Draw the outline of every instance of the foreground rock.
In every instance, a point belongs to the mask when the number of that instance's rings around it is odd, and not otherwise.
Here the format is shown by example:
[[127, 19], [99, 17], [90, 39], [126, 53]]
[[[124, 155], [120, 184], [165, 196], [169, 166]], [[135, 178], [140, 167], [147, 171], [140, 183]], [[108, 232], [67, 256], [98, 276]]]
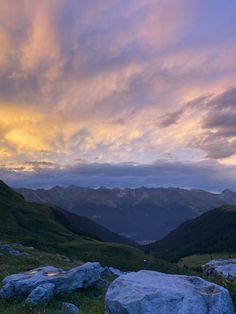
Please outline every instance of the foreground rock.
[[202, 268], [205, 274], [210, 275], [218, 275], [222, 277], [231, 279], [236, 280], [236, 259], [216, 259], [218, 260], [213, 260], [209, 262], [202, 266]]
[[177, 275], [169, 275], [157, 272], [143, 270], [136, 273], [131, 273], [118, 277], [109, 287], [105, 298], [106, 310], [108, 314], [184, 314], [235, 314], [232, 301], [228, 291], [224, 288], [215, 284], [206, 281], [198, 277], [194, 277]]
[[6, 298], [17, 297], [27, 297], [27, 302], [33, 305], [38, 303], [47, 301], [55, 295], [60, 293], [71, 292], [77, 289], [89, 287], [101, 279], [102, 268], [99, 263], [86, 263], [81, 266], [75, 267], [68, 271], [66, 271], [51, 266], [35, 269], [25, 273], [16, 274], [6, 277], [3, 281], [3, 286], [0, 290], [0, 297]]

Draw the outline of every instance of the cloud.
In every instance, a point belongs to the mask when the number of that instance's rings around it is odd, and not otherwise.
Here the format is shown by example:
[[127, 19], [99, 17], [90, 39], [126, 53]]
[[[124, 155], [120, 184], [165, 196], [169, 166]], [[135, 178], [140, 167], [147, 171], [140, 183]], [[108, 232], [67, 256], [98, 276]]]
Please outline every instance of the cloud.
[[72, 184], [83, 186], [100, 187], [98, 186], [119, 187], [136, 187], [140, 186], [159, 187], [157, 186], [168, 187], [199, 188], [211, 191], [221, 191], [222, 187], [236, 190], [235, 180], [236, 170], [236, 166], [224, 166], [214, 162], [206, 161], [198, 163], [170, 163], [163, 161], [157, 161], [156, 163], [143, 165], [133, 163], [111, 164], [80, 164], [60, 168], [55, 165], [43, 165], [32, 163], [31, 166], [34, 166], [34, 172], [26, 171], [21, 169], [17, 172], [9, 169], [1, 170], [0, 175], [6, 182], [15, 187], [32, 187], [36, 188], [41, 187], [49, 188], [56, 185], [66, 186]]
[[129, 160], [147, 165], [158, 159], [164, 159], [168, 162], [200, 162], [206, 158], [218, 160], [230, 164], [235, 164], [235, 91], [233, 87], [236, 77], [235, 52], [236, 52], [235, 22], [231, 15], [235, 8], [235, 4], [209, 6], [205, 1], [171, 0], [163, 1], [147, 0], [95, 0], [86, 2], [81, 0], [47, 0], [43, 1], [14, 0], [0, 3], [0, 39], [1, 43], [0, 60], [0, 163], [3, 170], [9, 169], [34, 171], [34, 166], [25, 163], [31, 160], [38, 163], [38, 170], [43, 164], [45, 171], [47, 162], [62, 168], [75, 164], [77, 160], [86, 160], [87, 165], [97, 162], [119, 164]]
[[182, 110], [180, 110], [170, 113], [168, 113], [164, 115], [161, 118], [160, 116], [160, 120], [159, 125], [164, 128], [170, 126], [174, 124], [176, 124], [182, 113]]
[[236, 155], [236, 88], [234, 87], [208, 100], [207, 104], [205, 106], [206, 113], [203, 117], [202, 124], [203, 132], [201, 136], [196, 138], [192, 146], [198, 147], [202, 149], [207, 153], [207, 157], [211, 158], [220, 159], [225, 158]]

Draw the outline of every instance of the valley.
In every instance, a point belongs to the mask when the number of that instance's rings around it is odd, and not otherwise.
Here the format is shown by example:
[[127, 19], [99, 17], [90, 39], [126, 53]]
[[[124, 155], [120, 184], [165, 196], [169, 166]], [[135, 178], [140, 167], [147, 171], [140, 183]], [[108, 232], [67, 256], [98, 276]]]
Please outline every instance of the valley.
[[33, 190], [31, 189], [18, 189], [17, 191], [23, 195], [27, 201], [41, 203], [53, 204], [74, 213], [87, 217], [111, 230], [132, 240], [141, 243], [146, 243], [161, 239], [183, 222], [194, 218], [210, 210], [221, 206], [225, 204], [236, 204], [236, 192], [226, 190], [218, 194], [211, 193], [201, 190], [189, 190], [177, 188], [148, 188], [142, 187], [134, 189], [111, 189], [103, 187], [96, 189], [73, 186], [66, 188], [57, 186], [48, 190], [42, 189]]

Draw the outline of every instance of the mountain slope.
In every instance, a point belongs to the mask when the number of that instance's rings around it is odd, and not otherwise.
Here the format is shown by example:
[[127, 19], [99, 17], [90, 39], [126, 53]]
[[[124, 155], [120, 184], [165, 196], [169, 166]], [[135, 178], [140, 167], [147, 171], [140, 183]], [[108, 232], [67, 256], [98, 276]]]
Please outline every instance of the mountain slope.
[[60, 208], [54, 208], [53, 211], [57, 220], [68, 229], [74, 233], [80, 235], [91, 237], [98, 240], [106, 242], [118, 243], [138, 247], [138, 244], [126, 238], [119, 235], [96, 223], [90, 219], [86, 217], [80, 216], [76, 214], [72, 213]]
[[[34, 219], [39, 221], [43, 219], [43, 215], [48, 215], [50, 219], [47, 219], [47, 222], [53, 229], [56, 225], [59, 229], [63, 226], [75, 233], [83, 236], [87, 236], [101, 241], [125, 244], [133, 246], [138, 246], [133, 241], [114, 233], [104, 227], [85, 217], [70, 213], [54, 206], [42, 205], [35, 203], [30, 204], [24, 201], [23, 196], [10, 189], [4, 182], [0, 181], [0, 213], [2, 213], [1, 221], [5, 221], [4, 228], [8, 228], [12, 231], [11, 227], [18, 228], [22, 227], [21, 233], [26, 231], [24, 227], [27, 223], [29, 212], [31, 216], [34, 212]], [[4, 207], [10, 207], [9, 211], [4, 210]], [[57, 226], [55, 217], [61, 225]], [[44, 223], [44, 228], [46, 225], [46, 220]], [[32, 224], [31, 219], [30, 222]]]
[[[61, 223], [55, 216], [55, 210], [58, 211], [55, 207], [42, 204], [28, 203], [24, 200], [22, 196], [15, 192], [0, 180], [0, 241], [11, 243], [14, 242], [20, 243], [26, 246], [31, 246], [43, 251], [55, 254], [62, 254], [72, 259], [78, 259], [82, 261], [98, 261], [105, 265], [117, 267], [123, 270], [138, 270], [142, 268], [144, 259], [149, 258], [149, 263], [150, 269], [158, 269], [164, 272], [178, 272], [177, 266], [162, 262], [151, 256], [146, 256], [140, 249], [126, 245], [115, 243], [107, 243], [99, 241], [86, 235], [77, 235]], [[83, 229], [81, 233], [86, 232]], [[89, 225], [94, 227], [94, 224]]]
[[149, 250], [156, 253], [157, 256], [169, 260], [176, 261], [182, 257], [191, 255], [218, 252], [236, 252], [236, 205], [226, 206], [207, 212], [193, 220], [185, 222], [163, 239], [147, 246]]
[[36, 190], [24, 189], [18, 189], [28, 201], [34, 201], [54, 204], [70, 211], [89, 218], [115, 232], [130, 238], [136, 241], [142, 241], [157, 240], [165, 236], [183, 222], [187, 220], [192, 219], [207, 211], [221, 206], [225, 204], [236, 204], [236, 193], [226, 189], [221, 195], [199, 190], [188, 190], [176, 188], [147, 188], [143, 187], [134, 189], [114, 189], [102, 188], [96, 189], [71, 186], [67, 188], [57, 187], [48, 190], [40, 189]]

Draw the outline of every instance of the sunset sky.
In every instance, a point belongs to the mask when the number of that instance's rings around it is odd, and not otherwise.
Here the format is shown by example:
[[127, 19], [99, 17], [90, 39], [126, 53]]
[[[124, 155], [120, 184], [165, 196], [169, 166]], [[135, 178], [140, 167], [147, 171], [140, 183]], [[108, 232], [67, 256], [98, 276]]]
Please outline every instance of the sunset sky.
[[88, 186], [176, 186], [190, 188], [201, 188], [213, 191], [220, 191], [226, 188], [236, 190], [236, 0], [16, 0], [0, 0], [0, 177], [12, 186], [43, 187], [74, 184]]

